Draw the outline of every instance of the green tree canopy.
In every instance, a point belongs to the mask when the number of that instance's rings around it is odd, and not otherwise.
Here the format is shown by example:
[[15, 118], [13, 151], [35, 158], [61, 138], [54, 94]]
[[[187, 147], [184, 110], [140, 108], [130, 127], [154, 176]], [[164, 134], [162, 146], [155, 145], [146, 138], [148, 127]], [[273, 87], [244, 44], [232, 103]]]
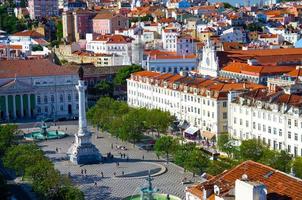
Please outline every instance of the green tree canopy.
[[242, 159], [244, 160], [248, 160], [259, 161], [262, 157], [264, 153], [265, 149], [265, 146], [260, 142], [254, 139], [250, 139], [252, 140], [248, 140], [242, 141], [242, 142], [240, 146], [240, 154]]
[[293, 170], [295, 174], [295, 176], [298, 176], [296, 177], [302, 178], [302, 157], [296, 157], [293, 162]]
[[103, 80], [99, 82], [95, 87], [97, 89], [97, 93], [99, 93], [99, 94], [112, 97], [113, 96], [114, 88], [113, 84], [105, 80]]
[[142, 69], [140, 66], [136, 65], [130, 65], [132, 66], [127, 66], [120, 69], [118, 71], [114, 79], [114, 81], [113, 81], [116, 86], [125, 85], [126, 83], [126, 79], [129, 78], [132, 73], [139, 71], [143, 70]]
[[193, 143], [187, 143], [183, 145], [178, 144], [175, 149], [176, 149], [173, 153], [173, 157], [175, 164], [179, 165], [183, 167], [186, 159], [187, 159], [190, 153], [190, 152], [194, 150], [196, 145]]
[[15, 125], [0, 125], [0, 155], [3, 155], [8, 148], [12, 145], [14, 144], [15, 139], [15, 135], [17, 132], [17, 126]]
[[163, 136], [156, 140], [156, 142], [154, 148], [156, 152], [157, 155], [165, 155], [167, 163], [169, 162], [169, 155], [174, 152], [177, 146], [177, 143], [175, 139], [174, 139], [170, 136]]
[[202, 173], [203, 172], [205, 172], [208, 166], [209, 160], [208, 156], [200, 150], [198, 149], [194, 149], [194, 150], [190, 152], [186, 160], [185, 159], [184, 167], [192, 172], [194, 173], [192, 174], [198, 174], [198, 175]]

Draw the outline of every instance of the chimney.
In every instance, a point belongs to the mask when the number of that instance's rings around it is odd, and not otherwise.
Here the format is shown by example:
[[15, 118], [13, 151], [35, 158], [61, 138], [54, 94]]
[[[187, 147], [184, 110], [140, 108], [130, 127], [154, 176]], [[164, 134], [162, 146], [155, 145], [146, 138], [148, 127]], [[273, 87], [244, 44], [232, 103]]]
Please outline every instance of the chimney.
[[235, 183], [235, 200], [243, 200], [241, 199], [248, 200], [266, 200], [267, 190], [265, 185], [259, 182], [255, 182], [251, 181], [248, 180], [248, 177], [245, 173], [240, 181], [238, 178]]

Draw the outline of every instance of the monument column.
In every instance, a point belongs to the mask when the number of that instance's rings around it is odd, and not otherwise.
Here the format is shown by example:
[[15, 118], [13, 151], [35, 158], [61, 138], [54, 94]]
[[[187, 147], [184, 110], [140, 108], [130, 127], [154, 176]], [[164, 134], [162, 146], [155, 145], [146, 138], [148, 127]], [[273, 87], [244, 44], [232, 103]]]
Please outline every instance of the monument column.
[[71, 162], [75, 164], [93, 164], [98, 163], [101, 161], [102, 157], [98, 149], [91, 142], [91, 133], [87, 130], [86, 111], [86, 102], [85, 93], [86, 87], [83, 80], [84, 72], [82, 65], [78, 71], [80, 80], [78, 82], [78, 86], [77, 84], [76, 88], [78, 92], [79, 102], [78, 101], [79, 107], [79, 126], [78, 131], [75, 135], [75, 141], [69, 149], [67, 153], [69, 157]]

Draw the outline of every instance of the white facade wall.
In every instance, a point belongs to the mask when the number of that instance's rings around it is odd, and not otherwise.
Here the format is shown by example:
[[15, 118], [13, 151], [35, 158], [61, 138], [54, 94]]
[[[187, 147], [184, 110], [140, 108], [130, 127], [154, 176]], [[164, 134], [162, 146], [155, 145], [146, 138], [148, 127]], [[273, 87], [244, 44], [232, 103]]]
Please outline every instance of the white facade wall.
[[130, 79], [127, 80], [127, 85], [128, 105], [134, 107], [143, 107], [151, 109], [155, 109], [156, 108], [161, 110], [170, 112], [170, 114], [175, 116], [179, 120], [186, 120], [192, 125], [198, 128], [203, 131], [209, 131], [213, 133], [219, 133], [227, 131], [227, 100], [218, 100], [210, 97], [210, 93], [206, 96], [197, 95], [197, 93], [191, 93], [183, 91], [179, 91], [176, 85], [174, 85], [174, 89], [153, 85], [147, 82], [143, 82]]
[[167, 51], [174, 52], [178, 51], [177, 50], [177, 36], [180, 34], [176, 31], [172, 32], [168, 32], [162, 31], [162, 37], [163, 49]]
[[198, 61], [197, 58], [189, 58], [169, 59], [151, 59], [147, 58], [146, 60], [143, 60], [142, 67], [147, 70], [149, 71], [164, 72], [174, 73], [175, 74], [180, 72], [181, 71], [185, 71], [187, 72], [196, 69], [198, 65]]
[[229, 103], [229, 118], [228, 122], [229, 126], [229, 133], [235, 138], [243, 140], [253, 138], [258, 139], [264, 142], [269, 145], [271, 149], [285, 150], [294, 155], [302, 156], [302, 117], [298, 114], [294, 114], [294, 110], [290, 109], [289, 111], [285, 113], [276, 109], [263, 109], [261, 106], [253, 107], [245, 105], [241, 105], [240, 103]]

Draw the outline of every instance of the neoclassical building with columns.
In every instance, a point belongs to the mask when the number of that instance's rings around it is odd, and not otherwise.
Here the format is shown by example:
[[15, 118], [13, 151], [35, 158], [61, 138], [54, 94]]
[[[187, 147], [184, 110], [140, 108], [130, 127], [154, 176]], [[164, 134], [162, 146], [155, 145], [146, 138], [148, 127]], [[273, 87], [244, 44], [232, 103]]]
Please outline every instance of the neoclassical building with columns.
[[78, 98], [75, 86], [77, 84], [78, 78], [77, 72], [73, 69], [55, 65], [50, 61], [46, 59], [41, 59], [37, 60], [8, 60], [0, 62], [0, 121], [9, 121], [18, 119], [43, 118], [59, 119], [60, 118], [71, 118], [78, 115]]

